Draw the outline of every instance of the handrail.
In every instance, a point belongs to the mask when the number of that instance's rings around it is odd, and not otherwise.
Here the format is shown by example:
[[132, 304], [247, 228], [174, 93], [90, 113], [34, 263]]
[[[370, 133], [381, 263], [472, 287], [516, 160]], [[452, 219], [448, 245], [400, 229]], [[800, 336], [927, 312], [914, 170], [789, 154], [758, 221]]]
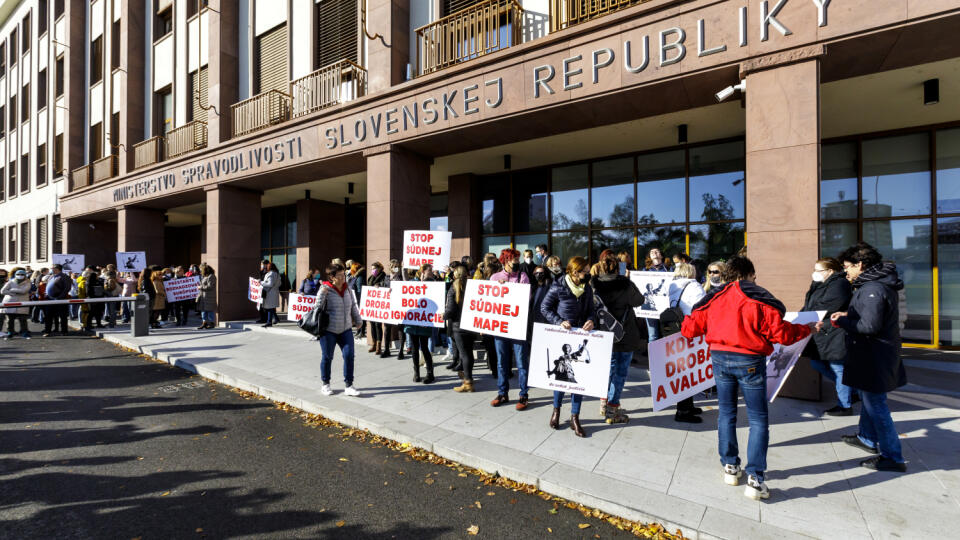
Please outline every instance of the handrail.
[[86, 187], [90, 185], [90, 165], [84, 165], [72, 170], [70, 174], [70, 191], [73, 191], [83, 187]]
[[163, 159], [163, 153], [164, 139], [160, 136], [154, 136], [133, 145], [134, 155], [134, 169], [138, 169], [143, 167], [161, 162]]
[[168, 159], [176, 157], [206, 147], [208, 142], [207, 123], [200, 121], [193, 121], [173, 129], [166, 134], [166, 155]]
[[550, 0], [550, 31], [554, 32], [592, 20], [638, 4], [647, 2], [652, 0]]
[[251, 133], [281, 123], [290, 119], [292, 99], [290, 95], [275, 89], [272, 89], [232, 105], [231, 110], [233, 133], [234, 137]]
[[366, 94], [367, 86], [367, 70], [346, 58], [323, 67], [290, 83], [290, 94], [292, 101], [292, 117], [299, 117], [330, 106], [353, 100]]
[[95, 183], [101, 182], [109, 179], [117, 175], [117, 162], [116, 155], [110, 154], [93, 162], [91, 166], [92, 170], [92, 182]]
[[417, 56], [420, 75], [430, 73], [470, 59], [515, 45], [522, 41], [523, 9], [516, 0], [486, 0], [422, 26], [415, 30], [417, 37]]

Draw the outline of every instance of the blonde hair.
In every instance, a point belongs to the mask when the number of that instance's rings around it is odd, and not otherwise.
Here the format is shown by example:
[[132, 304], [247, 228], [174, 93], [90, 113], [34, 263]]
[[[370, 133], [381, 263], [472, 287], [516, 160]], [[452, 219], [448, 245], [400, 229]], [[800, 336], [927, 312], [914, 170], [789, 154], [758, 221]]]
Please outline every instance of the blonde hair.
[[465, 283], [467, 279], [467, 275], [468, 269], [462, 265], [455, 268], [452, 273], [452, 287], [455, 292], [455, 300], [458, 305], [463, 301], [463, 294], [465, 287]]
[[692, 264], [688, 263], [680, 262], [675, 265], [674, 274], [673, 273], [674, 278], [679, 278], [696, 279], [697, 275], [696, 268]]
[[[722, 261], [715, 261], [708, 264], [707, 269], [708, 272], [711, 267], [716, 268], [720, 273], [720, 277], [723, 281], [723, 276], [726, 269], [726, 264]], [[712, 284], [708, 274], [708, 275], [703, 288], [705, 292], [717, 287]]]
[[579, 274], [583, 269], [588, 267], [588, 262], [583, 256], [575, 256], [570, 258], [566, 267], [566, 273], [576, 285], [580, 285], [580, 278]]

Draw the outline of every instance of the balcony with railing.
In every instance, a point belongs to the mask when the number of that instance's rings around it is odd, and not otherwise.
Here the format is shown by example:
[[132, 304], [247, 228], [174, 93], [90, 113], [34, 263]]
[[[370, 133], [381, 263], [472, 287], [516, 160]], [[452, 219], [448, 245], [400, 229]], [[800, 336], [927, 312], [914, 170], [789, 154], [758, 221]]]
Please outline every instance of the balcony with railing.
[[92, 172], [92, 183], [96, 183], [105, 181], [117, 175], [118, 173], [118, 167], [117, 156], [112, 154], [94, 161], [91, 166]]
[[158, 163], [163, 160], [163, 155], [164, 139], [159, 136], [155, 136], [133, 145], [134, 155], [134, 169], [137, 169]]
[[349, 60], [342, 60], [316, 70], [312, 73], [291, 82], [292, 113], [293, 117], [299, 117], [327, 107], [353, 100], [366, 94], [367, 82], [367, 70]]
[[550, 0], [550, 31], [553, 32], [593, 20], [626, 8], [652, 0]]
[[208, 139], [207, 126], [206, 122], [194, 121], [173, 129], [166, 134], [166, 156], [171, 159], [188, 153], [200, 149], [206, 148]]
[[90, 165], [84, 165], [75, 169], [71, 172], [70, 187], [70, 191], [74, 191], [81, 188], [91, 185], [90, 178]]
[[446, 16], [426, 25], [416, 29], [418, 66], [421, 75], [437, 71], [453, 65], [521, 43], [523, 26], [523, 9], [516, 0], [487, 0]]
[[290, 119], [291, 111], [291, 96], [278, 90], [273, 89], [232, 105], [231, 105], [233, 133], [234, 137], [240, 136], [255, 132], [286, 121]]

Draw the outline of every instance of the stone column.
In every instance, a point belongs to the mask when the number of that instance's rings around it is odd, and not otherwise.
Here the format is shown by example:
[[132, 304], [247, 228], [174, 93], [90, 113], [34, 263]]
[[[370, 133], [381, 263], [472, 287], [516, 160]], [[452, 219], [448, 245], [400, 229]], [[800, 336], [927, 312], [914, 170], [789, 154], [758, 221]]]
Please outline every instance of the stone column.
[[254, 317], [257, 313], [256, 305], [247, 300], [248, 278], [257, 275], [260, 257], [261, 229], [261, 193], [227, 186], [222, 187], [214, 185], [206, 187], [206, 262], [216, 271], [217, 279], [218, 321], [237, 320]]
[[[63, 51], [65, 68], [64, 79], [64, 105], [68, 109], [62, 111], [64, 126], [64, 176], [69, 178], [71, 171], [87, 163], [87, 157], [83, 141], [89, 136], [84, 121], [85, 97], [88, 91], [85, 81], [86, 73], [85, 53], [87, 46], [85, 42], [87, 0], [65, 0], [64, 9], [65, 36], [58, 36], [56, 40], [66, 43], [68, 47], [53, 46], [57, 52]], [[54, 68], [48, 80], [48, 85], [55, 95], [56, 85], [56, 76]], [[50, 31], [54, 31], [57, 25], [53, 24]], [[48, 8], [53, 10], [53, 2]]]
[[410, 0], [368, 0], [366, 21], [368, 30], [371, 35], [379, 34], [383, 37], [371, 41], [361, 34], [361, 38], [368, 48], [367, 64], [368, 76], [368, 92], [371, 93], [386, 89], [405, 80], [407, 63], [411, 63], [411, 56], [416, 52], [410, 50]]
[[299, 281], [303, 281], [311, 267], [318, 267], [322, 271], [333, 258], [343, 256], [345, 251], [345, 205], [314, 199], [297, 200], [297, 263], [296, 274]]
[[229, 140], [232, 132], [231, 115], [231, 106], [238, 101], [238, 62], [239, 36], [238, 9], [234, 2], [226, 0], [210, 0], [209, 5], [211, 9], [207, 11], [209, 30], [208, 93], [208, 103], [217, 109], [208, 111], [208, 146], [213, 146]]
[[164, 246], [165, 220], [165, 211], [155, 209], [125, 206], [117, 210], [117, 251], [146, 251], [146, 262], [148, 266], [158, 265], [164, 267], [167, 263]]
[[111, 39], [120, 39], [121, 67], [119, 74], [119, 85], [113, 89], [114, 93], [120, 96], [123, 104], [120, 111], [118, 142], [120, 146], [118, 150], [119, 174], [123, 176], [134, 169], [134, 156], [133, 145], [144, 140], [144, 100], [145, 68], [144, 40], [146, 20], [153, 20], [147, 17], [144, 2], [131, 0], [126, 0], [121, 3], [121, 22], [122, 30], [119, 36], [115, 36]]
[[104, 266], [109, 263], [114, 263], [117, 249], [117, 224], [112, 222], [93, 220], [70, 219], [63, 221], [63, 252], [71, 254], [84, 254], [86, 265], [97, 265]]
[[366, 262], [380, 261], [386, 266], [388, 259], [401, 257], [403, 230], [408, 229], [425, 229], [429, 227], [430, 205], [430, 163], [428, 159], [391, 145], [384, 145], [364, 151], [367, 162], [367, 223]]
[[451, 249], [451, 259], [469, 255], [476, 261], [480, 254], [481, 244], [482, 221], [480, 207], [478, 203], [479, 191], [476, 177], [472, 174], [453, 175], [448, 178], [448, 225], [453, 237]]
[[823, 50], [818, 48], [819, 52], [799, 61], [793, 56], [784, 55], [784, 60], [794, 63], [777, 65], [776, 58], [760, 59], [752, 66], [742, 66], [741, 71], [746, 73], [746, 204], [747, 252], [757, 268], [758, 283], [769, 290], [792, 310], [800, 309], [810, 281], [809, 272], [819, 253], [818, 191], [820, 176], [820, 123], [819, 56]]

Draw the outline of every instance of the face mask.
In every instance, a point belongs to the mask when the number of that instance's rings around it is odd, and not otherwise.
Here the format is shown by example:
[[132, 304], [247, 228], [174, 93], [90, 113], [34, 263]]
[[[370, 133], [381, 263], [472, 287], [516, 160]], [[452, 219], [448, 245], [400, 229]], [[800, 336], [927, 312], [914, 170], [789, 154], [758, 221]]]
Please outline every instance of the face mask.
[[546, 278], [543, 272], [538, 272], [534, 274], [534, 277], [537, 282], [541, 284], [545, 281]]
[[550, 272], [554, 274], [554, 275], [558, 275], [562, 273], [562, 269], [558, 266], [552, 266], [554, 267], [549, 267]]
[[720, 278], [710, 278], [710, 284], [714, 286], [719, 286], [723, 283], [722, 282]]
[[391, 267], [391, 272], [395, 274], [398, 273], [399, 273], [400, 269], [397, 267]]
[[589, 274], [586, 275], [586, 276], [581, 279], [581, 285], [586, 285], [590, 283], [592, 276]]
[[372, 276], [376, 276], [378, 273], [379, 272], [378, 269], [375, 268], [371, 270], [371, 274]]
[[533, 260], [533, 258], [531, 257], [525, 257], [524, 260], [526, 264], [531, 264]]
[[19, 282], [24, 281], [26, 278], [26, 276], [21, 274], [17, 274], [16, 276], [15, 274], [15, 280]]
[[815, 282], [823, 282], [824, 278], [821, 272], [815, 271], [812, 274], [812, 280]]

